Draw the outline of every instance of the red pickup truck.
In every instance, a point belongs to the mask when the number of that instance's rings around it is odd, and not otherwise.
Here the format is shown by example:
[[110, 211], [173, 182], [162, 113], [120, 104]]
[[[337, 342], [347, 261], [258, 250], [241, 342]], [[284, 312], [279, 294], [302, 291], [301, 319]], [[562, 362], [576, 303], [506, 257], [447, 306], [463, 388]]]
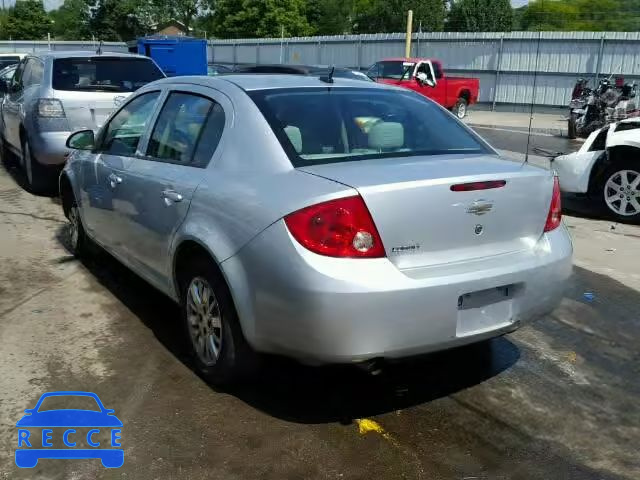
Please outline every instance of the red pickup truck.
[[453, 111], [456, 116], [461, 119], [466, 115], [468, 106], [477, 102], [479, 91], [479, 78], [451, 77], [445, 75], [440, 61], [434, 59], [420, 58], [389, 58], [377, 62], [368, 70], [367, 75], [379, 83], [398, 85], [415, 91], [431, 99], [441, 105]]

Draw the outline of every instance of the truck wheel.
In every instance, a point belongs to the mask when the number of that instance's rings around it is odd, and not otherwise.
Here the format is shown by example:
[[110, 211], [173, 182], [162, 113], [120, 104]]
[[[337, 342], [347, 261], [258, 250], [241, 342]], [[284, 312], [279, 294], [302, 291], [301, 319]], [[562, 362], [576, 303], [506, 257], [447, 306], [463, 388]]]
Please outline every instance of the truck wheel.
[[572, 113], [571, 112], [568, 122], [568, 138], [571, 139], [576, 139], [577, 137], [577, 119], [576, 114]]
[[621, 222], [636, 223], [640, 222], [640, 169], [636, 162], [628, 161], [621, 161], [614, 164], [607, 169], [603, 176], [603, 185], [601, 191], [601, 201], [612, 217]]
[[457, 101], [453, 108], [453, 112], [456, 116], [457, 118], [462, 119], [466, 116], [468, 103], [466, 99], [461, 97]]

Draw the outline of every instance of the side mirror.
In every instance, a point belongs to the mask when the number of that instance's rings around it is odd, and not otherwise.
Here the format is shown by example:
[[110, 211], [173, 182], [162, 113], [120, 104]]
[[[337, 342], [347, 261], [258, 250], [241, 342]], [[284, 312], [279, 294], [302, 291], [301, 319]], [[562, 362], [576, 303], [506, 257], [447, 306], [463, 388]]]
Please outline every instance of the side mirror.
[[66, 142], [66, 147], [71, 149], [82, 150], [92, 150], [95, 144], [95, 138], [93, 130], [82, 130], [77, 132], [76, 132], [69, 136]]

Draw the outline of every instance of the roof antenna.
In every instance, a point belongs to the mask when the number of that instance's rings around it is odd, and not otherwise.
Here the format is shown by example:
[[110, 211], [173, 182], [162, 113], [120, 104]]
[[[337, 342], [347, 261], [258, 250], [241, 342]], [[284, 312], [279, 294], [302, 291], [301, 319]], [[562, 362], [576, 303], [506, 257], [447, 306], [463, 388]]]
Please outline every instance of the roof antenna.
[[533, 86], [532, 97], [530, 107], [530, 114], [528, 132], [527, 140], [527, 144], [524, 163], [528, 163], [529, 158], [529, 154], [530, 144], [532, 132], [532, 123], [534, 112], [534, 107], [536, 99], [536, 92], [538, 71], [539, 65], [538, 66], [542, 31], [540, 31], [538, 37], [534, 75], [533, 82]]
[[329, 71], [327, 76], [322, 76], [321, 75], [320, 80], [326, 83], [334, 83], [333, 77], [335, 69], [335, 66], [332, 65]]
[[102, 50], [103, 42], [104, 41], [100, 40], [98, 47], [96, 51], [97, 56], [102, 54]]

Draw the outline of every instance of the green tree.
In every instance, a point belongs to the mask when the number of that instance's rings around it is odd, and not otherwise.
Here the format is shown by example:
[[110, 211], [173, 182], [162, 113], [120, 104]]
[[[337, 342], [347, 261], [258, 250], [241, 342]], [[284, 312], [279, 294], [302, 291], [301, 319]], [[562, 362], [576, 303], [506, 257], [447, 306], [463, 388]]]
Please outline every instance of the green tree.
[[357, 16], [357, 2], [353, 0], [307, 0], [306, 16], [316, 35], [330, 35], [349, 34], [353, 32], [355, 23]]
[[12, 9], [9, 10], [3, 23], [0, 35], [6, 39], [10, 38], [16, 40], [38, 40], [46, 38], [51, 28], [51, 21], [44, 9], [42, 1], [38, 0], [19, 0]]
[[640, 30], [640, 6], [636, 0], [532, 0], [522, 15], [521, 28], [526, 30], [543, 31], [636, 31]]
[[447, 29], [451, 31], [482, 32], [493, 32], [512, 31], [514, 19], [513, 10], [509, 0], [456, 0], [452, 2], [447, 24]]
[[67, 40], [85, 40], [91, 38], [91, 32], [89, 26], [91, 16], [89, 0], [65, 0], [62, 6], [56, 10], [49, 12], [49, 15], [52, 21], [52, 33], [56, 39]]
[[313, 30], [306, 17], [306, 0], [217, 0], [215, 4], [215, 11], [213, 17], [213, 33], [220, 38], [265, 37], [279, 37], [283, 28], [285, 36], [301, 36], [310, 35]]
[[356, 33], [377, 33], [406, 32], [407, 10], [413, 10], [413, 25], [415, 30], [421, 25], [423, 32], [443, 31], [446, 12], [446, 0], [373, 0], [365, 1], [361, 0], [356, 7], [357, 17]]
[[128, 41], [151, 32], [152, 28], [150, 19], [148, 13], [148, 3], [144, 0], [98, 0], [93, 7], [93, 14], [89, 23], [91, 30], [97, 39], [107, 41]]

